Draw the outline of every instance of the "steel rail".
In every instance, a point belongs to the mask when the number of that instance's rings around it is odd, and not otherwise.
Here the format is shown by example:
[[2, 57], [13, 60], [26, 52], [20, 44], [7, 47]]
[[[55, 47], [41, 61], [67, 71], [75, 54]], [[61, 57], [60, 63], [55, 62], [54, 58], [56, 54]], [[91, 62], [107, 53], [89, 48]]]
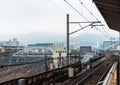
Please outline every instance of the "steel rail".
[[[86, 80], [95, 72], [103, 66], [102, 64], [101, 66], [97, 68], [88, 74], [88, 75], [78, 82], [77, 83], [76, 85], [79, 85]], [[106, 65], [109, 63], [105, 64]]]

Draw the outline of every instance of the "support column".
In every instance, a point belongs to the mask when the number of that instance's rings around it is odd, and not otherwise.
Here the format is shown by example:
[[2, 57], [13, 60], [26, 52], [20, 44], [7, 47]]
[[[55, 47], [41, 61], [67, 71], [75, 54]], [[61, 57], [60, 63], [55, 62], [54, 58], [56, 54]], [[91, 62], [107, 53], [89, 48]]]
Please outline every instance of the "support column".
[[69, 66], [69, 14], [67, 14], [67, 63]]
[[116, 73], [117, 77], [117, 85], [119, 85], [119, 61], [118, 59], [117, 71]]

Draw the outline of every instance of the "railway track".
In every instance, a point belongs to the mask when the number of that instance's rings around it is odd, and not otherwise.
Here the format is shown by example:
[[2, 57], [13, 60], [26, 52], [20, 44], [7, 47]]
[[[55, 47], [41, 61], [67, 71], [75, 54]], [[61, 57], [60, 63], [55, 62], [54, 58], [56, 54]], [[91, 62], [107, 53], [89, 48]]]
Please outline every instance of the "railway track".
[[[32, 80], [33, 79], [37, 80], [37, 81], [33, 81], [34, 82], [30, 83], [32, 81], [31, 78], [29, 75], [32, 75], [30, 74], [35, 75], [36, 73], [40, 74], [38, 73], [39, 69], [35, 69], [37, 68], [35, 64], [26, 64], [24, 68], [21, 64], [19, 68], [21, 67], [23, 69], [22, 74], [24, 73], [24, 76], [22, 76], [27, 78], [24, 78], [26, 82], [27, 81], [30, 85], [39, 85], [39, 83], [43, 84], [42, 83], [42, 81], [45, 82], [46, 82], [46, 80], [47, 78], [47, 83], [49, 83], [46, 85], [51, 84], [58, 85], [56, 84], [61, 82], [68, 83], [65, 81], [69, 80], [67, 81], [71, 80], [69, 79], [68, 80], [68, 74], [67, 71], [68, 73], [68, 68], [69, 66], [61, 68], [56, 69], [56, 72], [54, 69], [53, 72], [50, 72], [45, 75], [45, 76], [43, 76], [40, 77], [39, 80], [38, 79], [38, 75], [32, 77]], [[69, 83], [67, 84], [63, 84], [66, 85], [76, 85], [78, 82], [78, 85], [85, 85], [83, 84], [79, 84], [79, 82], [81, 83], [80, 79], [81, 81], [82, 79], [82, 82], [86, 80], [87, 79], [88, 79], [87, 77], [92, 75], [96, 70], [97, 72], [97, 68], [99, 70], [98, 68], [105, 67], [106, 69], [107, 65], [106, 67], [102, 65], [106, 65], [110, 63], [108, 62], [104, 62], [107, 64], [100, 64], [105, 61], [100, 62], [102, 61], [100, 60], [95, 60], [95, 61], [91, 63], [93, 69], [86, 68], [90, 70], [88, 70], [83, 73], [79, 73], [81, 68], [81, 64], [80, 62], [74, 65], [70, 65], [73, 67], [74, 67], [76, 75], [74, 78], [75, 78], [75, 82], [70, 83], [72, 82], [68, 82]], [[16, 71], [14, 71], [11, 69], [8, 71], [12, 71], [10, 72], [15, 73]], [[17, 70], [18, 75], [19, 74], [22, 72], [19, 73], [18, 71], [19, 71], [17, 67], [18, 72]], [[96, 79], [97, 76], [92, 77]], [[7, 82], [9, 83], [13, 82], [11, 81]], [[100, 73], [96, 73], [96, 75], [98, 74]], [[45, 77], [46, 76], [46, 79], [44, 80]], [[14, 80], [16, 81], [20, 80], [18, 79], [19, 80]], [[23, 70], [26, 69], [25, 71]], [[11, 85], [13, 84], [8, 84]], [[39, 66], [38, 64], [37, 66]], [[32, 70], [31, 68], [32, 66]], [[5, 69], [4, 67], [3, 69]], [[17, 75], [16, 73], [15, 75]], [[40, 81], [41, 81], [41, 82], [38, 82]], [[17, 85], [16, 83], [15, 85]]]
[[106, 63], [104, 64], [98, 68], [89, 73], [87, 76], [80, 81], [75, 84], [77, 85], [96, 85], [106, 71], [110, 68], [110, 64], [108, 63]]
[[82, 74], [78, 77], [73, 80], [72, 80], [66, 84], [64, 85], [96, 85], [101, 78], [101, 76], [102, 78], [104, 74], [105, 76], [106, 70], [107, 72], [110, 67], [111, 67], [111, 63], [110, 63], [107, 61], [106, 61], [99, 66], [93, 69], [88, 70]]

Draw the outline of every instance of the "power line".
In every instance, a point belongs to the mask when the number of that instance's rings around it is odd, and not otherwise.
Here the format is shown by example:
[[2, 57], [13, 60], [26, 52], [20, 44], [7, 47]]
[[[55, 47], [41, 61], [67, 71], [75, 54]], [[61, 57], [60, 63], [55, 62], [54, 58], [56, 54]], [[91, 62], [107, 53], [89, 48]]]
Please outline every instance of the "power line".
[[[82, 4], [80, 5], [82, 5], [86, 8], [91, 15], [93, 15], [94, 18], [99, 21], [98, 18], [95, 17], [95, 16], [87, 7], [81, 0], [78, 1]], [[103, 28], [105, 32], [107, 35], [107, 36], [104, 34], [104, 33], [101, 32], [103, 31], [101, 31], [98, 29], [96, 30], [100, 31], [103, 35], [105, 35], [107, 38], [108, 35], [110, 37], [109, 35], [104, 28]]]
[[[89, 22], [89, 20], [84, 16], [75, 8], [65, 0], [64, 0], [68, 5], [80, 15], [86, 20]], [[97, 21], [99, 21], [93, 14], [84, 4], [82, 4], [84, 3], [79, 0], [81, 3], [88, 11]], [[89, 26], [93, 24], [86, 25], [88, 26], [82, 27], [79, 23], [79, 27], [80, 25], [81, 29], [79, 29], [73, 32], [72, 32], [68, 34], [73, 34]], [[108, 36], [106, 36], [106, 34], [109, 35], [107, 33], [105, 30], [106, 33], [105, 35], [103, 32], [96, 27], [97, 30], [101, 33], [108, 39]], [[97, 26], [97, 25], [96, 24], [96, 26]], [[98, 24], [98, 26], [99, 26], [99, 25]], [[102, 25], [101, 24], [101, 26], [102, 26]]]
[[74, 10], [81, 16], [86, 20], [89, 22], [89, 20], [84, 16], [75, 8], [65, 0], [64, 1]]
[[111, 37], [107, 32], [105, 29], [105, 28], [102, 27], [106, 34], [110, 37]]
[[99, 21], [95, 16], [87, 7], [88, 6], [84, 6], [86, 5], [80, 0], [79, 1], [88, 11], [91, 15], [93, 15], [94, 18]]
[[[92, 25], [94, 23], [92, 23], [88, 25], [83, 27], [82, 28], [77, 30], [70, 33], [69, 32], [70, 35], [75, 33], [83, 29]], [[80, 26], [81, 26], [81, 25], [80, 24]]]
[[[91, 15], [93, 15], [94, 18], [99, 21], [97, 17], [96, 19], [96, 17], [87, 7], [81, 0], [78, 1], [82, 4], [80, 5], [83, 5]], [[106, 34], [106, 35], [102, 33], [102, 32], [98, 29], [102, 34], [106, 36], [107, 34], [108, 37], [111, 37], [106, 31], [104, 27], [103, 29]]]
[[82, 29], [82, 26], [79, 22], [78, 24]]
[[46, 0], [53, 5], [53, 6], [63, 13], [66, 14], [66, 12], [55, 4], [55, 3], [50, 0]]
[[100, 29], [96, 27], [95, 29], [97, 30], [102, 34], [108, 39], [108, 38]]

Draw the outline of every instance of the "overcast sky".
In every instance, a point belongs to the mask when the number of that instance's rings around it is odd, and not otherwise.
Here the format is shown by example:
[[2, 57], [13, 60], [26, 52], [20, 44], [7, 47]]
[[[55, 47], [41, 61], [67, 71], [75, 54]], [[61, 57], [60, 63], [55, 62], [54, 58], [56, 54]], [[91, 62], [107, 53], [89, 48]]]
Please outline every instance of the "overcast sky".
[[[27, 34], [33, 32], [48, 33], [65, 35], [66, 33], [66, 14], [69, 13], [70, 15], [70, 21], [85, 21], [85, 19], [78, 14], [69, 6], [63, 1], [65, 0], [0, 0], [0, 38], [2, 40], [4, 40], [2, 36], [12, 35], [16, 34], [21, 35]], [[79, 0], [66, 0], [71, 4], [80, 12], [89, 20], [95, 20], [95, 18], [91, 16], [91, 14], [80, 4]], [[105, 24], [104, 20], [100, 14], [92, 1], [93, 0], [80, 0], [84, 2], [84, 3], [99, 20], [102, 21], [103, 24]], [[87, 32], [95, 33], [99, 34], [99, 32], [94, 29], [92, 29], [89, 27], [77, 33], [80, 34]], [[70, 25], [70, 31], [75, 31], [73, 30], [79, 29], [79, 25]], [[117, 35], [117, 31], [110, 31], [106, 24], [105, 28], [110, 35], [111, 32], [114, 34], [112, 35]]]

